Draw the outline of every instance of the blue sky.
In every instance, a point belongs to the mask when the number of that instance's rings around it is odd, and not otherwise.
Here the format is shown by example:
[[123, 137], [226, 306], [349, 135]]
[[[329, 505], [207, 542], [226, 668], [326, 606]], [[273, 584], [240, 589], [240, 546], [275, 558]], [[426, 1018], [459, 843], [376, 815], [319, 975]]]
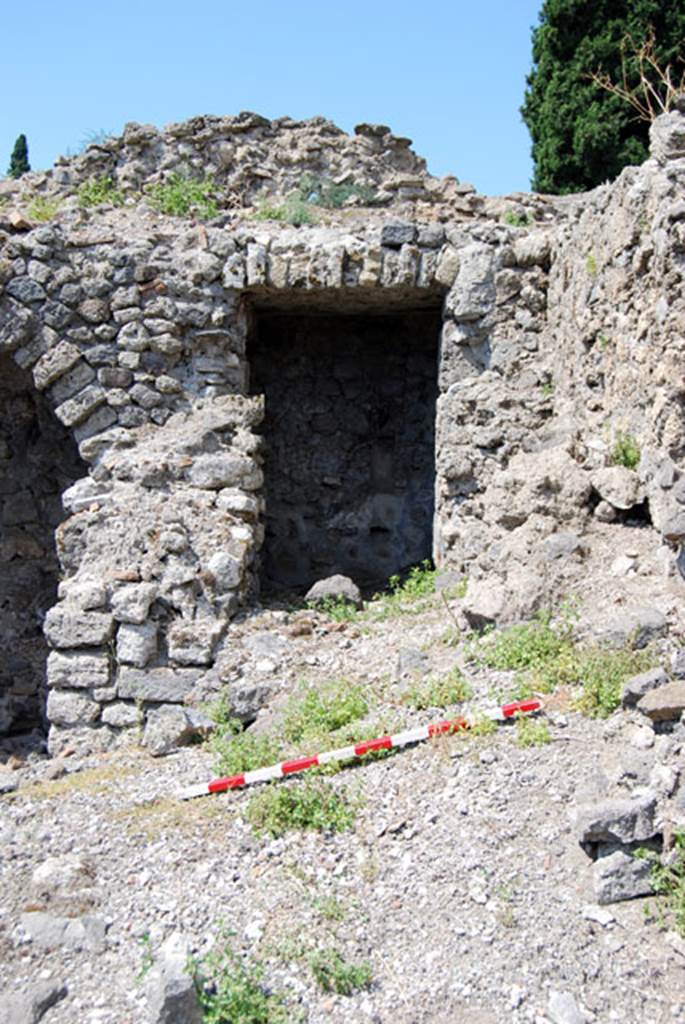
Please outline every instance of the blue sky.
[[360, 121], [387, 123], [396, 134], [408, 135], [434, 175], [451, 173], [489, 195], [528, 189], [531, 175], [530, 139], [518, 113], [531, 61], [530, 34], [543, 0], [411, 0], [346, 0], [342, 3], [265, 0], [203, 0], [145, 0], [102, 3], [95, 0], [26, 0], [6, 5], [3, 15], [2, 69], [6, 95], [0, 111], [0, 171], [6, 170], [15, 137], [22, 132], [28, 136], [31, 166], [36, 169], [48, 167], [60, 153], [76, 152], [87, 136], [102, 129], [118, 133], [128, 120], [162, 125], [201, 113], [230, 114], [249, 109], [271, 118], [287, 114], [297, 119], [322, 114], [349, 132]]

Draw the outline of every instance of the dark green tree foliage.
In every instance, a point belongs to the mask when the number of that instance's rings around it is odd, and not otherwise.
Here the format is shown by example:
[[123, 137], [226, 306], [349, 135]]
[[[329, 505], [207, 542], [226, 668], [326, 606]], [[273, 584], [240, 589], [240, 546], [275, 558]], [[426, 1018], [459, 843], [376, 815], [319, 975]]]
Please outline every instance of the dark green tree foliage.
[[[632, 106], [617, 96], [611, 94], [590, 80], [589, 74], [603, 69], [615, 83], [621, 81], [621, 44], [629, 34], [638, 46], [654, 28], [655, 54], [661, 67], [671, 64], [674, 71], [681, 69], [685, 52], [685, 0], [544, 0], [537, 27], [533, 31], [533, 69], [528, 77], [522, 116], [531, 134], [534, 165], [533, 188], [537, 191], [560, 194], [589, 189], [616, 176], [625, 165], [641, 163], [648, 155], [648, 123], [637, 119]], [[628, 64], [638, 83], [634, 60]]]
[[17, 179], [30, 170], [30, 165], [28, 159], [28, 146], [26, 136], [22, 133], [16, 140], [12, 153], [8, 172], [8, 176]]

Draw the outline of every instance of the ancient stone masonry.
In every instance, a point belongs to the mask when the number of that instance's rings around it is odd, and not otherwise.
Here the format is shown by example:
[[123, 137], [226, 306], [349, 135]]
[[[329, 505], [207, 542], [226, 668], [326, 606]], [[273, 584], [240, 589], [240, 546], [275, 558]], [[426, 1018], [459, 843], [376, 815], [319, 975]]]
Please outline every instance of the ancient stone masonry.
[[[655, 158], [593, 194], [554, 202], [534, 197], [489, 201], [453, 180], [436, 182], [408, 146], [385, 129], [363, 125], [351, 139], [327, 122], [268, 122], [254, 115], [197, 119], [161, 132], [139, 125], [47, 173], [0, 185], [12, 209], [0, 214], [0, 334], [4, 432], [0, 444], [0, 600], [13, 602], [2, 624], [2, 642], [20, 658], [0, 674], [0, 729], [25, 729], [26, 709], [15, 694], [39, 692], [46, 670], [49, 749], [107, 747], [136, 736], [157, 707], [188, 703], [229, 683], [234, 614], [256, 602], [261, 579], [306, 587], [317, 575], [343, 567], [368, 583], [432, 554], [438, 563], [469, 572], [477, 606], [479, 579], [501, 577], [501, 604], [511, 616], [523, 614], [551, 595], [571, 564], [559, 536], [580, 527], [602, 501], [613, 509], [664, 500], [660, 527], [677, 512], [683, 427], [674, 335], [682, 334], [682, 218], [676, 198], [684, 163], [664, 140], [683, 130], [678, 112], [655, 127]], [[285, 196], [305, 171], [374, 187], [374, 205], [320, 213], [316, 225], [298, 227], [253, 219], [261, 194]], [[195, 174], [214, 174], [223, 195], [219, 217], [203, 224], [156, 213], [138, 191], [184, 164]], [[633, 432], [645, 451], [639, 480], [604, 480], [612, 435]], [[127, 192], [126, 206], [83, 211], [73, 195], [76, 184], [107, 173]], [[64, 197], [54, 221], [37, 226], [26, 213], [31, 191]], [[61, 575], [55, 604], [51, 540], [60, 490], [64, 512], [54, 538]], [[44, 670], [40, 643], [25, 644], [38, 613], [51, 651]], [[537, 221], [524, 229], [499, 220], [505, 208], [528, 210]], [[15, 601], [11, 587], [24, 578], [32, 596]], [[681, 537], [673, 523], [664, 534], [670, 544]], [[616, 495], [633, 486], [628, 506]]]

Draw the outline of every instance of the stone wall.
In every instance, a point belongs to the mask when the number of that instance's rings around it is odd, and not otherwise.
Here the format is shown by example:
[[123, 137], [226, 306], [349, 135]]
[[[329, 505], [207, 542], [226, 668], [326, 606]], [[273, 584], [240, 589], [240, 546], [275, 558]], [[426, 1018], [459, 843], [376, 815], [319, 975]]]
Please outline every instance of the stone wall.
[[[256, 358], [250, 395], [251, 330], [277, 315], [282, 335], [293, 315], [314, 349], [314, 314], [329, 316], [333, 348], [343, 346], [342, 317], [362, 318], [352, 360], [362, 397], [387, 385], [393, 405], [394, 460], [420, 464], [418, 517], [428, 515], [430, 474], [435, 473], [434, 559], [469, 575], [469, 599], [477, 606], [481, 584], [487, 588], [489, 621], [524, 615], [554, 597], [570, 571], [562, 537], [617, 506], [616, 487], [606, 481], [613, 434], [633, 432], [643, 451], [642, 472], [621, 480], [635, 505], [649, 488], [649, 506], [668, 543], [675, 543], [683, 433], [678, 355], [682, 332], [682, 116], [677, 112], [656, 127], [654, 158], [596, 193], [559, 202], [553, 219], [518, 229], [486, 217], [468, 222], [452, 200], [427, 208], [331, 214], [328, 223], [298, 228], [246, 219], [195, 225], [133, 206], [82, 215], [69, 200], [50, 225], [33, 225], [21, 210], [0, 217], [0, 355], [12, 361], [72, 438], [87, 469], [63, 494], [64, 520], [55, 533], [61, 572], [58, 601], [46, 614], [49, 748], [107, 746], [129, 739], [159, 705], [183, 703], [223, 685], [221, 665], [230, 660], [234, 616], [256, 602], [264, 527], [281, 497], [295, 508], [296, 470], [313, 442], [330, 461], [338, 447], [322, 443], [331, 408], [311, 409], [313, 434], [304, 436], [284, 474], [264, 479], [263, 399], [258, 387], [290, 372], [285, 355], [265, 372], [267, 345]], [[318, 166], [334, 174], [333, 156], [339, 149], [355, 173], [390, 174], [417, 159], [381, 132], [367, 128], [343, 148], [326, 123], [270, 125], [239, 120], [225, 174], [239, 173], [238, 139], [263, 139], [265, 156], [300, 174], [307, 137]], [[230, 119], [204, 119], [163, 134], [142, 130], [62, 167], [66, 194], [90, 169], [142, 180], [202, 151], [206, 171]], [[427, 344], [393, 343], [389, 364], [371, 359], [376, 337], [370, 321], [414, 309], [427, 319], [441, 303], [434, 458], [419, 456], [418, 437], [430, 433]], [[311, 403], [313, 392], [345, 387], [343, 371], [307, 357], [292, 384], [298, 405]], [[363, 476], [345, 468], [340, 488], [351, 487], [335, 516], [358, 515]], [[357, 405], [334, 412], [346, 438], [361, 427], [363, 410]], [[413, 532], [402, 527], [390, 556], [413, 558]], [[333, 508], [322, 495], [323, 489], [305, 496], [322, 523]], [[402, 441], [400, 405], [418, 413], [412, 437]], [[367, 416], [363, 443], [380, 446], [381, 435]], [[290, 165], [281, 144], [290, 131], [299, 139]], [[393, 498], [411, 493], [392, 469]], [[15, 469], [5, 471], [2, 487], [17, 492]], [[274, 450], [283, 442], [267, 422], [266, 441]], [[249, 146], [245, 174], [255, 176], [256, 160]], [[5, 551], [11, 524], [4, 522], [0, 547]], [[411, 373], [421, 392], [417, 410]], [[379, 161], [384, 145], [397, 154]], [[60, 188], [59, 167], [48, 186]]]

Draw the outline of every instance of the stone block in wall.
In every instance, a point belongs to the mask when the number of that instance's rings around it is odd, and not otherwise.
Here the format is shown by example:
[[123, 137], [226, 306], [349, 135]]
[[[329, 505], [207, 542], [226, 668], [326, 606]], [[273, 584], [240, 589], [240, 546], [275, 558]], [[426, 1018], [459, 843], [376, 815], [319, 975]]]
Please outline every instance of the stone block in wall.
[[399, 248], [406, 243], [413, 243], [416, 238], [417, 229], [414, 223], [402, 221], [393, 221], [383, 224], [381, 231], [381, 245], [390, 248]]
[[552, 238], [549, 233], [542, 231], [534, 231], [516, 238], [513, 244], [514, 259], [517, 265], [521, 267], [541, 266], [546, 268], [550, 262]]
[[252, 243], [247, 245], [247, 258], [246, 262], [247, 276], [247, 283], [248, 287], [258, 285], [262, 285], [266, 283], [267, 264], [267, 254], [264, 246], [256, 243]]
[[95, 378], [95, 370], [84, 360], [80, 360], [74, 367], [56, 381], [52, 386], [49, 393], [50, 401], [56, 405], [72, 397]]
[[104, 707], [102, 710], [101, 718], [102, 722], [114, 728], [127, 728], [134, 727], [140, 724], [140, 712], [136, 705], [120, 701], [122, 702], [114, 702]]
[[60, 603], [48, 611], [44, 624], [44, 632], [47, 639], [52, 646], [59, 649], [71, 648], [83, 646], [102, 646], [112, 637], [114, 622], [112, 615], [99, 612], [85, 612], [77, 606], [66, 603]]
[[46, 297], [45, 291], [41, 284], [31, 278], [24, 276], [20, 276], [12, 279], [5, 287], [6, 293], [21, 303], [29, 304], [36, 302], [42, 302]]
[[243, 256], [239, 253], [236, 253], [227, 259], [224, 268], [222, 281], [225, 289], [242, 289], [245, 285], [245, 265]]
[[163, 668], [142, 669], [126, 666], [121, 666], [117, 686], [117, 695], [122, 699], [146, 701], [162, 703], [183, 703], [193, 688], [202, 673], [202, 669], [180, 668]]
[[157, 640], [158, 628], [156, 623], [147, 621], [141, 624], [124, 623], [119, 628], [117, 635], [117, 658], [120, 663], [133, 665], [141, 668], [148, 664], [155, 656], [157, 652]]
[[68, 690], [62, 690], [52, 689], [48, 696], [46, 711], [48, 720], [52, 723], [63, 726], [88, 724], [96, 722], [100, 718], [101, 707], [97, 702], [88, 696]]
[[74, 345], [66, 341], [61, 341], [58, 345], [40, 358], [33, 370], [33, 379], [37, 390], [43, 390], [63, 375], [75, 365], [81, 357], [80, 350]]
[[365, 252], [362, 266], [359, 278], [359, 287], [372, 287], [378, 284], [381, 276], [382, 268], [382, 250], [378, 247], [370, 247]]
[[205, 666], [211, 664], [214, 649], [226, 627], [225, 621], [211, 619], [203, 620], [196, 619], [191, 621], [180, 621], [175, 623], [170, 627], [167, 637], [169, 659], [178, 665], [191, 666], [201, 665]]
[[107, 602], [108, 594], [108, 588], [105, 582], [100, 578], [89, 575], [71, 577], [61, 582], [58, 588], [59, 599], [66, 600], [84, 610], [92, 610], [104, 608]]
[[86, 320], [90, 323], [97, 324], [103, 323], [109, 319], [110, 311], [108, 303], [104, 300], [100, 298], [87, 298], [78, 307], [78, 313]]
[[85, 654], [80, 651], [52, 651], [49, 655], [47, 661], [47, 681], [50, 688], [63, 689], [81, 689], [106, 687], [109, 680], [110, 665], [107, 653], [103, 651]]
[[106, 395], [103, 389], [98, 385], [89, 385], [74, 397], [64, 402], [55, 409], [55, 414], [62, 423], [67, 426], [73, 426], [84, 420], [104, 402]]
[[239, 486], [251, 490], [257, 490], [261, 485], [263, 480], [261, 470], [256, 465], [253, 460], [242, 456], [229, 453], [199, 455], [192, 466], [188, 468], [187, 477], [192, 486], [210, 490], [218, 490], [226, 487]]
[[274, 287], [279, 288], [286, 288], [288, 279], [288, 260], [286, 256], [274, 253], [270, 253], [268, 257], [267, 275], [269, 284]]
[[437, 281], [441, 284], [447, 287], [452, 287], [459, 269], [459, 258], [457, 250], [447, 244], [441, 251], [438, 260], [435, 276]]
[[84, 457], [81, 451], [81, 443], [105, 430], [112, 426], [117, 422], [118, 418], [113, 409], [105, 406], [101, 406], [90, 416], [76, 427], [73, 433], [74, 439], [79, 445], [79, 454]]
[[143, 624], [148, 617], [150, 606], [157, 596], [158, 588], [156, 584], [150, 583], [135, 583], [122, 586], [115, 590], [111, 597], [111, 605], [114, 618], [120, 622], [136, 624]]
[[216, 506], [219, 510], [230, 512], [247, 520], [252, 521], [256, 520], [260, 512], [260, 503], [253, 495], [244, 493], [238, 489], [226, 488], [219, 492], [216, 502]]
[[474, 243], [461, 249], [459, 255], [459, 267], [457, 275], [446, 299], [445, 308], [447, 315], [458, 321], [468, 321], [478, 319], [487, 314], [494, 305], [495, 297], [494, 253], [491, 247], [480, 243]]
[[387, 249], [383, 251], [381, 276], [380, 283], [384, 288], [388, 288], [397, 284], [397, 280], [399, 268], [399, 253], [395, 250]]
[[416, 283], [419, 268], [420, 254], [417, 246], [406, 244], [401, 247], [397, 275], [397, 284], [413, 287]]
[[676, 109], [655, 119], [651, 124], [649, 133], [650, 139], [650, 153], [661, 163], [677, 159], [685, 158], [685, 117]]
[[242, 561], [235, 558], [227, 552], [218, 552], [212, 556], [207, 564], [207, 568], [214, 578], [214, 585], [217, 592], [222, 594], [235, 589], [240, 585], [242, 574]]

